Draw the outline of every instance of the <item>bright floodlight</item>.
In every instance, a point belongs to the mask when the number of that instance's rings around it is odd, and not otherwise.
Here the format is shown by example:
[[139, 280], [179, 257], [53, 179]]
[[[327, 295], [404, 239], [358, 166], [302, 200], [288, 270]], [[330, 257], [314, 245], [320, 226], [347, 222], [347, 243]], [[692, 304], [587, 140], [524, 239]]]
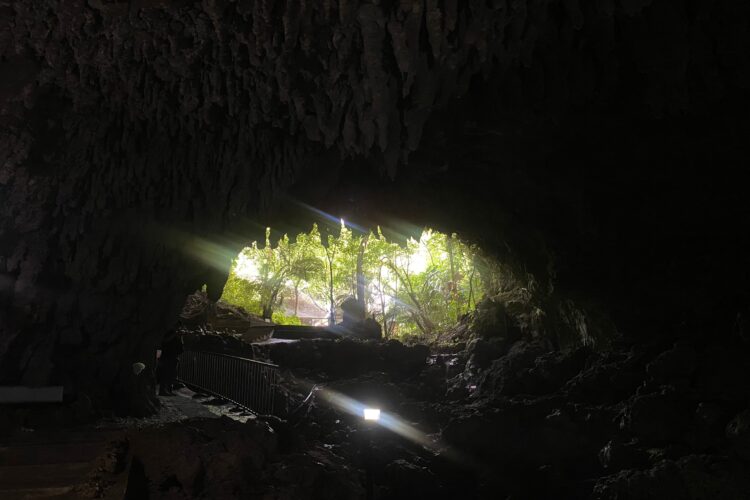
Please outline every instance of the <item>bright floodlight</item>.
[[380, 418], [380, 409], [366, 408], [364, 410], [364, 419], [370, 421], [378, 421]]

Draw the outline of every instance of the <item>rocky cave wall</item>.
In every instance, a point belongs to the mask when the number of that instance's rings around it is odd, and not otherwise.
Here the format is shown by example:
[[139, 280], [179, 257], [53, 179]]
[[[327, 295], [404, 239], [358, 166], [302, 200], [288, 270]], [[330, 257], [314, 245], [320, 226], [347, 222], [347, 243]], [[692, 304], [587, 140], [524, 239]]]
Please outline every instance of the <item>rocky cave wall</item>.
[[[687, 215], [671, 239], [660, 228], [671, 225], [671, 196], [707, 192], [701, 178], [688, 176], [682, 162], [703, 166], [705, 174], [730, 165], [742, 146], [750, 72], [747, 4], [728, 0], [706, 3], [658, 0], [544, 1], [208, 1], [0, 1], [0, 382], [25, 384], [64, 383], [69, 394], [85, 393], [104, 406], [117, 402], [124, 411], [148, 412], [143, 387], [134, 387], [129, 365], [150, 359], [164, 329], [173, 321], [184, 296], [202, 283], [218, 294], [232, 257], [253, 230], [258, 211], [274, 212], [277, 195], [290, 188], [303, 200], [338, 208], [390, 201], [394, 214], [458, 230], [498, 251], [507, 248], [536, 272], [549, 273], [546, 255], [557, 254], [557, 281], [569, 289], [601, 295], [614, 304], [625, 287], [626, 314], [649, 272], [615, 263], [624, 242], [630, 255], [663, 244], [677, 249], [676, 276], [701, 252], [681, 252]], [[733, 182], [727, 179], [704, 196], [711, 215], [701, 219], [704, 230], [722, 213], [738, 224], [744, 214]], [[737, 251], [709, 255], [736, 258], [748, 238], [738, 231], [736, 241], [723, 237], [717, 244], [737, 243]], [[740, 289], [748, 276], [734, 274], [730, 293]], [[713, 272], [706, 272], [706, 287], [714, 285]], [[655, 295], [671, 290], [665, 281]]]

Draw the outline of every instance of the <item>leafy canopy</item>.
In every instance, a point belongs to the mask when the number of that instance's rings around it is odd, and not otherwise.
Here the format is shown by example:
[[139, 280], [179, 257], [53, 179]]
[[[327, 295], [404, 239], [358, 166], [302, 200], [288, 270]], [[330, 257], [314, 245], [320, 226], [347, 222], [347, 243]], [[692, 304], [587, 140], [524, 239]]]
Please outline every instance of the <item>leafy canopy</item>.
[[338, 307], [346, 297], [354, 297], [364, 305], [367, 313], [383, 325], [386, 337], [416, 337], [433, 342], [464, 315], [474, 309], [484, 295], [495, 291], [500, 271], [497, 265], [474, 246], [464, 243], [456, 236], [425, 229], [419, 239], [409, 239], [404, 246], [387, 240], [380, 229], [366, 233], [353, 232], [342, 220], [338, 233], [323, 235], [315, 224], [309, 232], [296, 235], [293, 242], [286, 234], [273, 244], [268, 227], [263, 247], [255, 243], [243, 250], [234, 261], [222, 297], [224, 301], [242, 307], [250, 312], [283, 324], [329, 324], [341, 319]]

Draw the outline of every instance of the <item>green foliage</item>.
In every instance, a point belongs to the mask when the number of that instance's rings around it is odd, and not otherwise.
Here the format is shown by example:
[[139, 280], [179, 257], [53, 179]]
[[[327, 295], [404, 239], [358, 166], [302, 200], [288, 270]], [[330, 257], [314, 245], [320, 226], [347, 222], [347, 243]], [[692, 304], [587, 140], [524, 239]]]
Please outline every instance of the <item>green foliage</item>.
[[287, 315], [279, 311], [275, 311], [272, 316], [272, 322], [277, 324], [290, 325], [301, 325], [303, 324], [300, 318], [296, 316], [292, 315]]
[[[230, 272], [229, 276], [224, 288], [221, 300], [234, 305], [241, 307], [248, 312], [258, 315], [261, 314], [262, 308], [260, 298], [260, 284], [256, 281], [250, 281], [239, 276], [234, 272]], [[236, 268], [237, 258], [233, 266], [233, 270]]]
[[305, 320], [297, 316], [300, 301], [326, 309], [329, 323], [337, 321], [337, 307], [346, 297], [355, 297], [364, 304], [369, 314], [383, 325], [386, 336], [403, 338], [418, 337], [427, 341], [438, 340], [440, 335], [476, 306], [485, 295], [495, 294], [502, 290], [503, 274], [501, 268], [475, 248], [459, 240], [456, 235], [449, 235], [426, 229], [419, 240], [409, 239], [404, 247], [388, 241], [379, 229], [368, 234], [355, 233], [342, 222], [337, 234], [322, 234], [316, 225], [309, 233], [298, 234], [293, 242], [285, 235], [273, 245], [270, 239], [270, 228], [266, 233], [266, 240], [262, 249], [255, 243], [242, 251], [234, 262], [222, 298], [249, 311], [282, 324], [300, 324]]

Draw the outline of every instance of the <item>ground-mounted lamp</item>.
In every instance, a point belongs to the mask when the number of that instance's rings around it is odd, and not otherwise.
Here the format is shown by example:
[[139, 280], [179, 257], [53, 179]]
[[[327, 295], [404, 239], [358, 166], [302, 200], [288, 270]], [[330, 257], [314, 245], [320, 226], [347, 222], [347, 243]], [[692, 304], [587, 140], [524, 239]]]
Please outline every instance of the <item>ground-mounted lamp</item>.
[[[372, 449], [374, 445], [374, 440], [372, 434], [372, 427], [368, 425], [369, 429], [365, 453], [366, 485], [366, 499], [371, 500], [373, 497], [373, 468]], [[379, 408], [363, 408], [363, 418], [366, 423], [371, 424], [377, 423], [380, 419], [381, 412]]]
[[365, 421], [370, 421], [375, 422], [379, 421], [380, 417], [380, 409], [376, 408], [365, 408], [363, 411], [363, 417]]

